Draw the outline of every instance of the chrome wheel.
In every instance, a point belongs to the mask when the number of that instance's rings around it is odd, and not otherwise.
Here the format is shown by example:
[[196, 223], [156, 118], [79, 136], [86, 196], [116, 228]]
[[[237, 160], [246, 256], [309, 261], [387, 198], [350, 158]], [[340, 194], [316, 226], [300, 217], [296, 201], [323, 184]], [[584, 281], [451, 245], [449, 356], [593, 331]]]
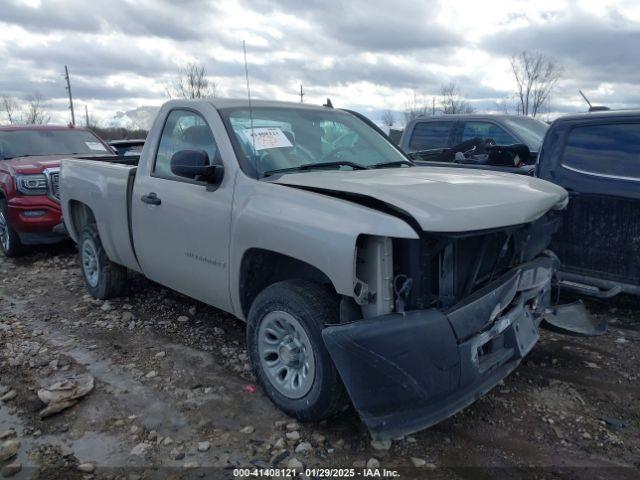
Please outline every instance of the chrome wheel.
[[99, 272], [98, 255], [94, 243], [86, 239], [82, 246], [82, 264], [83, 272], [87, 281], [92, 287], [97, 287], [99, 280]]
[[9, 227], [6, 219], [3, 212], [0, 209], [0, 243], [2, 246], [3, 250], [8, 251], [10, 248], [10, 242]]
[[258, 351], [260, 358], [261, 366], [270, 382], [279, 393], [290, 399], [298, 399], [309, 393], [315, 378], [315, 358], [309, 337], [301, 323], [292, 315], [283, 311], [274, 311], [267, 314], [261, 321], [258, 333]]

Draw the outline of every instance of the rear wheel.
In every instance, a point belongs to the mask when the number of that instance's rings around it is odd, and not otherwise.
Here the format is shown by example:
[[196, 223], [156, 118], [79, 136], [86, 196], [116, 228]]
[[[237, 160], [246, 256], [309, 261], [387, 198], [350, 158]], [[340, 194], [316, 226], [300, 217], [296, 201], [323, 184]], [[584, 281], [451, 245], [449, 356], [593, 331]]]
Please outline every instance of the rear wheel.
[[338, 302], [326, 288], [318, 284], [300, 280], [288, 280], [271, 285], [258, 295], [250, 309], [247, 328], [247, 344], [254, 373], [265, 392], [275, 405], [289, 415], [303, 421], [318, 421], [332, 416], [344, 410], [348, 405], [348, 398], [340, 378], [321, 337], [321, 331], [325, 324], [335, 323], [338, 316]]
[[86, 287], [89, 292], [94, 298], [101, 299], [107, 299], [124, 295], [127, 288], [127, 269], [109, 260], [100, 241], [98, 230], [95, 224], [90, 224], [85, 227], [81, 234], [78, 246], [81, 268]]
[[19, 237], [10, 224], [8, 213], [8, 206], [5, 199], [1, 197], [0, 202], [0, 248], [6, 257], [16, 257], [22, 252], [23, 248]]

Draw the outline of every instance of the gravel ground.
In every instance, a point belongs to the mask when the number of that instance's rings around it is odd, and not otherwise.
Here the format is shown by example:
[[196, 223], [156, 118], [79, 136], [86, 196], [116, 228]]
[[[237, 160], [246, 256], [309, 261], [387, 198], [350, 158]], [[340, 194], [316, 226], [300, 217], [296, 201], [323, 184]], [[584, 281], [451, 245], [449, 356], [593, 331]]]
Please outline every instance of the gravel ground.
[[[359, 477], [369, 472], [412, 478], [636, 478], [640, 462], [640, 387], [637, 379], [640, 362], [640, 301], [630, 296], [608, 301], [586, 301], [591, 311], [609, 320], [609, 334], [599, 338], [568, 337], [547, 332], [521, 366], [499, 386], [464, 411], [430, 429], [387, 443], [373, 443], [353, 410], [330, 422], [298, 424], [277, 410], [258, 389], [249, 368], [242, 323], [232, 317], [137, 276], [132, 276], [130, 296], [106, 302], [94, 301], [85, 292], [73, 245], [66, 244], [34, 252], [14, 261], [0, 256], [0, 460], [1, 475], [14, 478], [123, 478], [232, 478], [235, 468], [343, 468]], [[95, 376], [95, 389], [70, 408], [43, 420], [38, 416], [44, 405], [35, 393], [41, 388], [80, 372]], [[318, 479], [339, 472], [315, 472]]]

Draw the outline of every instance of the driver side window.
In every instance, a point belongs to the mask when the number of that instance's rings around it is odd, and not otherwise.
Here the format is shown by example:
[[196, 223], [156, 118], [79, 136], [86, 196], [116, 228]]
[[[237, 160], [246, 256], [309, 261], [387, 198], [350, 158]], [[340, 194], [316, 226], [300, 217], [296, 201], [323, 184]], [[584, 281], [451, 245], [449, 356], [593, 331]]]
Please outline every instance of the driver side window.
[[211, 130], [203, 117], [195, 112], [187, 110], [172, 110], [167, 118], [161, 136], [153, 172], [154, 176], [170, 179], [179, 179], [171, 171], [170, 164], [172, 156], [180, 150], [203, 150], [208, 154], [209, 164], [217, 163], [218, 149]]

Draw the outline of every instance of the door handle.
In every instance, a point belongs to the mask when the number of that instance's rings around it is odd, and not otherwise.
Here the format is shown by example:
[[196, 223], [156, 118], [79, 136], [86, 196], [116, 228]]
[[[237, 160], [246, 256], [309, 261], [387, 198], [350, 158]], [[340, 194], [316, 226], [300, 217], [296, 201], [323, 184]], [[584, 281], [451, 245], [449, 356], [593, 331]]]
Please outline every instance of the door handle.
[[154, 192], [150, 192], [150, 193], [141, 197], [141, 201], [148, 204], [155, 205], [160, 205], [162, 201], [158, 198], [156, 193]]

